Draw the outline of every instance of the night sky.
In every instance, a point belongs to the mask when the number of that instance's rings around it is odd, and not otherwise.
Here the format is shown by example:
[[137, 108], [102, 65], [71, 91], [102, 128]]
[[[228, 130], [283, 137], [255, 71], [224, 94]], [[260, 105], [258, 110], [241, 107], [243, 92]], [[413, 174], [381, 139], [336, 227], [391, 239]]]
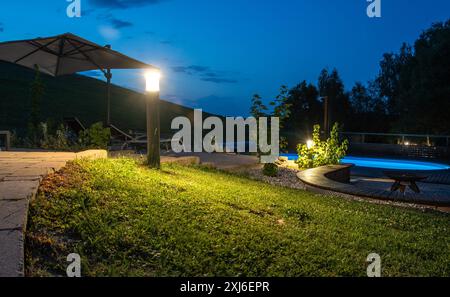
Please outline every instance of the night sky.
[[[3, 1], [0, 4], [0, 41], [4, 41], [49, 36], [70, 32], [100, 44], [111, 44], [114, 49], [162, 69], [161, 97], [170, 101], [225, 115], [247, 115], [252, 95], [258, 92], [264, 99], [272, 99], [277, 93], [280, 85], [285, 84], [291, 87], [303, 80], [315, 83], [322, 67], [338, 68], [348, 91], [356, 81], [364, 82], [375, 77], [378, 71], [378, 65], [383, 53], [398, 50], [403, 42], [411, 43], [434, 22], [444, 21], [450, 17], [450, 0], [382, 0], [382, 17], [375, 19], [368, 18], [366, 11], [368, 3], [364, 0], [281, 0], [277, 1], [247, 0], [82, 0], [82, 18], [68, 18], [66, 14], [67, 0]], [[144, 88], [142, 71], [137, 70], [113, 71], [113, 83], [140, 91]]]

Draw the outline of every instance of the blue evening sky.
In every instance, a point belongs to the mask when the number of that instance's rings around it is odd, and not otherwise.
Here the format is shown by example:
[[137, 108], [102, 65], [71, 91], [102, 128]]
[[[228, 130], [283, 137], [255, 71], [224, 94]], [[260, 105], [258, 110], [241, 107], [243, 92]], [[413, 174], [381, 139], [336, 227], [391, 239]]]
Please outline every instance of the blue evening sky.
[[[372, 20], [366, 16], [367, 0], [361, 0], [126, 0], [82, 0], [82, 18], [68, 18], [66, 14], [67, 0], [50, 0], [18, 1], [2, 0], [0, 4], [0, 41], [50, 36], [70, 32], [100, 44], [111, 44], [116, 50], [161, 68], [163, 73], [161, 97], [170, 101], [226, 115], [247, 115], [252, 95], [258, 92], [264, 99], [272, 99], [277, 93], [280, 85], [285, 84], [291, 87], [303, 80], [315, 83], [322, 67], [338, 68], [348, 90], [357, 81], [365, 82], [377, 75], [379, 62], [383, 53], [398, 50], [402, 42], [412, 43], [424, 29], [428, 28], [432, 23], [450, 18], [450, 0], [382, 0], [382, 18]], [[113, 83], [142, 92], [144, 85], [141, 71], [136, 70], [114, 71]]]

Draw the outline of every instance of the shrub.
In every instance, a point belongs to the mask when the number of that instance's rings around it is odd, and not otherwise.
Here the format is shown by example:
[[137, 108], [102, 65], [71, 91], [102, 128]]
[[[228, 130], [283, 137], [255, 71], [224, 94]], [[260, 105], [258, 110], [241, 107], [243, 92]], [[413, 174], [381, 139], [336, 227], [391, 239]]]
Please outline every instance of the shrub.
[[53, 135], [49, 130], [49, 121], [43, 122], [39, 124], [38, 134], [39, 138], [39, 147], [46, 149], [61, 150], [69, 150], [71, 146], [71, 143], [69, 139], [69, 132], [67, 127], [62, 124], [55, 130]]
[[313, 144], [310, 148], [305, 144], [298, 144], [297, 150], [299, 157], [297, 161], [296, 161], [300, 168], [310, 168], [329, 165], [339, 164], [340, 160], [345, 156], [348, 148], [348, 140], [345, 140], [340, 143], [339, 138], [339, 126], [337, 122], [333, 126], [330, 137], [325, 141], [320, 140], [320, 125], [315, 125], [313, 133]]
[[278, 166], [276, 164], [270, 163], [265, 163], [263, 169], [263, 174], [266, 176], [272, 177], [276, 177], [278, 174]]
[[108, 148], [107, 147], [110, 139], [111, 133], [109, 128], [104, 128], [102, 122], [94, 123], [90, 128], [80, 132], [79, 139], [80, 144], [82, 147], [102, 149]]

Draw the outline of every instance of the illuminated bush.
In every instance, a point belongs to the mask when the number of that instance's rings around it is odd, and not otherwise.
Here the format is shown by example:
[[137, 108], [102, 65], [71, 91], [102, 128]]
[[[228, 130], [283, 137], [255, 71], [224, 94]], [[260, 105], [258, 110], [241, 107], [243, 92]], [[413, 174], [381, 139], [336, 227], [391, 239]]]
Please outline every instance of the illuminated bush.
[[339, 140], [339, 126], [337, 122], [333, 126], [330, 137], [325, 141], [320, 140], [320, 125], [315, 125], [313, 133], [313, 143], [309, 145], [305, 144], [300, 144], [297, 146], [297, 150], [299, 157], [296, 162], [300, 168], [312, 168], [327, 165], [339, 164], [340, 160], [345, 156], [348, 148], [348, 139], [341, 142]]

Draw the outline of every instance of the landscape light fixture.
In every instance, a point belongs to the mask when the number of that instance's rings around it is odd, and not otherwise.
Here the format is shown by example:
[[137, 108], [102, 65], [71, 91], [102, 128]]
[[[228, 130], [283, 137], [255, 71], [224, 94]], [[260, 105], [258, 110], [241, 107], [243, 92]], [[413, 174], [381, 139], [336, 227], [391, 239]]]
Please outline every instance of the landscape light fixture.
[[308, 140], [306, 144], [308, 149], [310, 149], [314, 147], [314, 141], [312, 140]]
[[161, 74], [160, 72], [155, 70], [150, 70], [152, 71], [148, 71], [145, 75], [146, 81], [146, 91], [149, 92], [159, 92], [160, 90], [160, 85], [159, 87], [160, 82]]
[[161, 75], [159, 71], [155, 70], [150, 70], [145, 73], [146, 85], [146, 110], [147, 132], [147, 163], [150, 168], [154, 168], [159, 169], [160, 167], [160, 106], [159, 104], [160, 98], [159, 94], [160, 90], [160, 79]]

